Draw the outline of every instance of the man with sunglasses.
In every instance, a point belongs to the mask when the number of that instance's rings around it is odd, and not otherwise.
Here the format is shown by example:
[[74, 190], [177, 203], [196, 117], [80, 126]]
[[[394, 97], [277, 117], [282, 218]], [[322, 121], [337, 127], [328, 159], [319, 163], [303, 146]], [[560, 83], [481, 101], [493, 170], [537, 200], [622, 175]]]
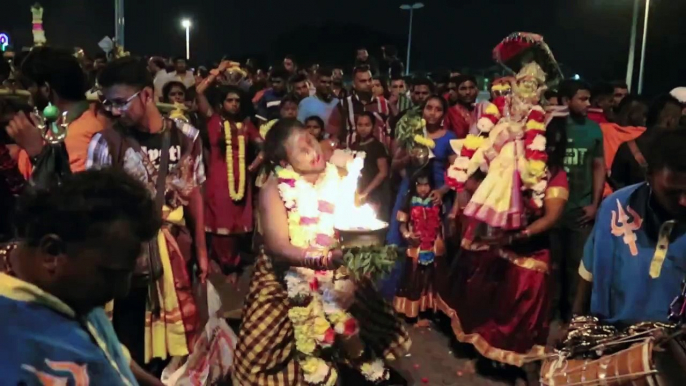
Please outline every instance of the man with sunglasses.
[[[198, 317], [191, 291], [191, 282], [186, 263], [192, 259], [191, 245], [195, 245], [195, 254], [203, 281], [208, 269], [202, 196], [200, 190], [205, 178], [199, 131], [186, 122], [165, 119], [156, 107], [152, 78], [144, 62], [130, 56], [110, 62], [99, 75], [98, 81], [102, 88], [101, 100], [103, 109], [112, 116], [114, 124], [94, 136], [89, 146], [87, 168], [119, 167], [143, 182], [157, 199], [158, 206], [162, 208], [163, 226], [156, 243], [150, 243], [150, 255], [158, 257], [164, 272], [160, 279], [134, 287], [126, 299], [115, 302], [113, 323], [120, 339], [130, 350], [133, 358], [140, 363], [148, 363], [151, 359], [188, 355], [194, 340]], [[169, 342], [161, 345], [143, 345], [147, 342]], [[156, 308], [160, 311], [153, 316], [149, 310]], [[164, 316], [178, 314], [179, 319]], [[162, 186], [156, 181], [163, 177]]]

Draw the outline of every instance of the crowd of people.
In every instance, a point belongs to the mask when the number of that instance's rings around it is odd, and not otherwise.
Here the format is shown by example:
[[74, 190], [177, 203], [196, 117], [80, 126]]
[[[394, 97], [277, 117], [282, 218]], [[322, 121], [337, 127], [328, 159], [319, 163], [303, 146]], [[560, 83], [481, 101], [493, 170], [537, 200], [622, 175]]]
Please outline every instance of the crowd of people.
[[[310, 66], [302, 70], [292, 55], [268, 69], [224, 60], [211, 67], [191, 69], [185, 59], [123, 57], [92, 61], [61, 49], [39, 46], [1, 63], [0, 125], [6, 133], [0, 142], [1, 240], [9, 242], [0, 259], [0, 341], [17, 349], [0, 352], [0, 374], [12, 384], [63, 384], [160, 385], [159, 373], [169, 359], [191, 354], [203, 320], [192, 288], [217, 273], [233, 286], [247, 265], [254, 265], [230, 377], [235, 385], [404, 384], [383, 362], [403, 355], [410, 346], [407, 324], [423, 329], [444, 318], [453, 336], [497, 368], [519, 368], [512, 381], [535, 385], [539, 378], [536, 363], [545, 357], [552, 320], [564, 326], [578, 315], [593, 315], [609, 323], [667, 322], [668, 308], [685, 278], [686, 164], [680, 153], [686, 143], [686, 87], [649, 99], [630, 93], [624, 82], [589, 84], [569, 78], [544, 91], [545, 73], [526, 67], [514, 78], [494, 79], [487, 87], [491, 98], [479, 101], [480, 86], [473, 75], [454, 73], [406, 76], [394, 47], [386, 46], [380, 64], [360, 47], [353, 68]], [[401, 256], [389, 276], [376, 283], [339, 276], [344, 253], [336, 245], [329, 186], [338, 176], [336, 156], [340, 151], [365, 157], [354, 201], [370, 205], [389, 226], [385, 243], [397, 246]], [[324, 324], [318, 338], [306, 339], [302, 320], [310, 315]], [[320, 360], [334, 337], [345, 346], [348, 357]], [[515, 115], [523, 122], [521, 134], [508, 134], [501, 121]], [[62, 141], [47, 140], [45, 130], [67, 130]], [[49, 108], [57, 108], [56, 122], [42, 123], [37, 114], [49, 120]], [[535, 95], [524, 92], [533, 81]], [[517, 162], [529, 162], [526, 174]], [[513, 109], [499, 105], [507, 98]]]

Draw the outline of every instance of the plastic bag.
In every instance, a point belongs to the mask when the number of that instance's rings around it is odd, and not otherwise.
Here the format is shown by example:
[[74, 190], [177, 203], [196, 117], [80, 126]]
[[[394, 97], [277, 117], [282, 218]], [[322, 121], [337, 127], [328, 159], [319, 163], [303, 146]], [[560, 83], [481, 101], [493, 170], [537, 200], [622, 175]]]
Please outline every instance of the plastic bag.
[[163, 371], [161, 381], [167, 386], [200, 386], [211, 385], [228, 379], [233, 360], [237, 339], [235, 334], [225, 321], [216, 315], [221, 307], [221, 300], [214, 286], [208, 280], [207, 285], [207, 303], [209, 315], [209, 319], [205, 326], [203, 333], [199, 336], [190, 355], [186, 358], [175, 357]]

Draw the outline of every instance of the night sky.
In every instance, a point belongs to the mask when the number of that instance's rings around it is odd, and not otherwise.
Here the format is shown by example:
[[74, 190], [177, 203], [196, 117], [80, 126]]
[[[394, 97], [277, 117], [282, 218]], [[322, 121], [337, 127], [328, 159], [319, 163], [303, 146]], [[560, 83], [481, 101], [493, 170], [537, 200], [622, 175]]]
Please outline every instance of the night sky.
[[[265, 66], [287, 53], [293, 53], [303, 62], [315, 60], [320, 63], [351, 65], [356, 45], [367, 45], [373, 55], [379, 56], [378, 47], [387, 42], [396, 43], [404, 60], [409, 13], [397, 9], [403, 0], [292, 0], [288, 1], [182, 0], [126, 0], [126, 49], [136, 54], [184, 55], [185, 49], [185, 34], [179, 23], [182, 17], [193, 19], [191, 46], [193, 61], [202, 63], [217, 60], [226, 54], [232, 58], [259, 57]], [[423, 0], [426, 6], [415, 13], [412, 65], [413, 70], [484, 68], [492, 65], [491, 50], [504, 37], [514, 31], [536, 32], [543, 35], [568, 76], [578, 73], [589, 81], [623, 79], [625, 75], [633, 0]], [[675, 86], [686, 85], [686, 70], [680, 59], [686, 50], [686, 38], [680, 25], [686, 12], [686, 0], [652, 0], [647, 53], [645, 91], [649, 94], [665, 92]], [[46, 35], [50, 44], [63, 47], [80, 46], [92, 53], [101, 37], [114, 34], [114, 0], [43, 0]], [[1, 0], [0, 31], [9, 32], [18, 47], [31, 44], [31, 21], [30, 6], [35, 0]], [[637, 53], [635, 83], [637, 81], [639, 49]]]

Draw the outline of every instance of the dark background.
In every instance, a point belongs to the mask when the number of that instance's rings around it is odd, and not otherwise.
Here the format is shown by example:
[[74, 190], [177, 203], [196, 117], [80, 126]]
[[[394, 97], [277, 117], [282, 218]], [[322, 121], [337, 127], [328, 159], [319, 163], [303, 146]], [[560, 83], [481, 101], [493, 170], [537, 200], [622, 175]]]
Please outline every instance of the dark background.
[[[185, 55], [185, 33], [179, 22], [184, 16], [194, 20], [191, 35], [191, 56], [194, 63], [214, 62], [224, 55], [238, 60], [253, 55], [264, 67], [290, 53], [304, 64], [314, 61], [323, 64], [351, 65], [358, 45], [367, 45], [371, 54], [380, 59], [379, 45], [391, 43], [397, 45], [404, 61], [409, 13], [398, 8], [402, 1], [394, 0], [220, 0], [126, 0], [126, 49], [135, 54]], [[415, 12], [411, 70], [433, 70], [438, 68], [467, 69], [474, 71], [492, 66], [491, 50], [502, 38], [514, 31], [536, 32], [543, 35], [568, 76], [578, 73], [588, 81], [625, 79], [633, 0], [424, 0], [426, 7]], [[656, 94], [686, 83], [686, 73], [682, 63], [686, 49], [686, 35], [680, 27], [686, 15], [686, 0], [652, 0], [646, 64], [645, 94]], [[49, 44], [66, 47], [79, 46], [91, 53], [97, 49], [97, 42], [106, 35], [112, 36], [114, 28], [114, 0], [43, 0], [44, 26]], [[0, 5], [0, 30], [10, 34], [17, 48], [32, 44], [30, 7], [34, 0], [1, 0]], [[641, 33], [639, 29], [634, 81], [637, 85]]]

